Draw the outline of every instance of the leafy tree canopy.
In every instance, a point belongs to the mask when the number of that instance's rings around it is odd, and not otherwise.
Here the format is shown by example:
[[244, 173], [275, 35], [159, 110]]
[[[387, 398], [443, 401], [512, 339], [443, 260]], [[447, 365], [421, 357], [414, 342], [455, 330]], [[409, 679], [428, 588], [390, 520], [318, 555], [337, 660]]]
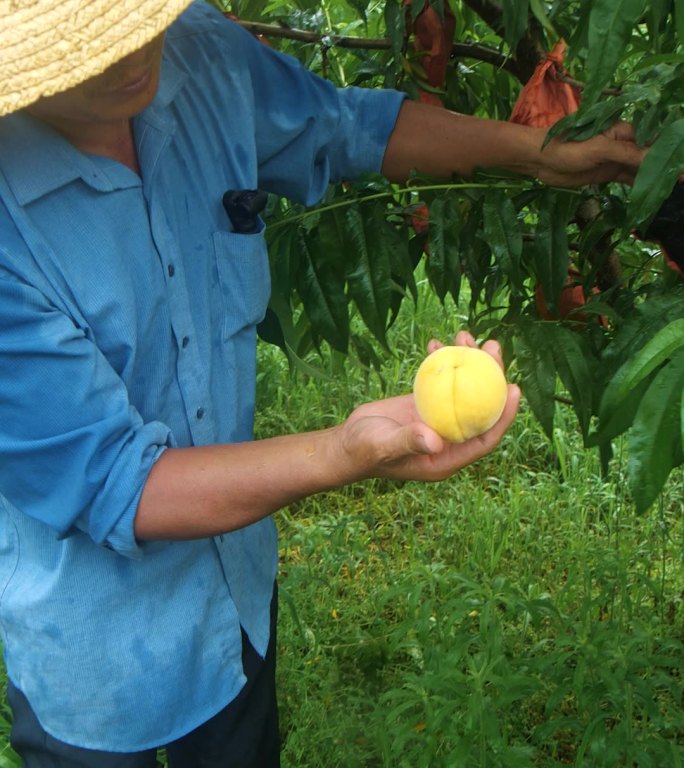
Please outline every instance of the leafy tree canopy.
[[[549, 129], [566, 140], [585, 139], [624, 119], [634, 126], [638, 143], [652, 146], [632, 188], [617, 184], [569, 191], [545, 187], [530, 179], [491, 173], [445, 183], [417, 176], [401, 188], [374, 177], [332, 188], [318, 207], [310, 209], [273, 199], [267, 209], [274, 295], [261, 335], [282, 346], [293, 362], [325, 344], [372, 366], [403, 301], [416, 299], [415, 269], [423, 262], [431, 287], [441, 299], [467, 297], [470, 327], [477, 335], [499, 337], [530, 405], [548, 435], [552, 436], [556, 401], [567, 400], [574, 409], [587, 447], [598, 447], [607, 469], [615, 438], [626, 433], [629, 440], [629, 480], [638, 509], [645, 511], [655, 500], [672, 469], [682, 463], [684, 364], [684, 283], [675, 259], [684, 253], [683, 196], [676, 185], [684, 164], [684, 3], [677, 0], [551, 0], [349, 0], [342, 2], [236, 0], [222, 6], [265, 42], [298, 57], [304, 65], [338, 85], [397, 88], [459, 112], [509, 120], [521, 88], [560, 39], [568, 43], [565, 60], [556, 75], [581, 96], [579, 108]], [[354, 332], [353, 316], [359, 316], [371, 334]]]

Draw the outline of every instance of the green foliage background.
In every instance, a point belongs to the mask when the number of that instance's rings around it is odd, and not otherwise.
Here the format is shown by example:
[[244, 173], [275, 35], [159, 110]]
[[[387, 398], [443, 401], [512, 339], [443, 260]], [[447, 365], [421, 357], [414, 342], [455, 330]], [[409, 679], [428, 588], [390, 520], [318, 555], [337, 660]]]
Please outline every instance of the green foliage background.
[[[561, 37], [568, 42], [567, 71], [583, 90], [580, 110], [551, 129], [569, 140], [586, 139], [621, 119], [633, 123], [638, 143], [652, 146], [632, 188], [615, 184], [569, 191], [544, 187], [533, 180], [491, 173], [445, 183], [417, 176], [401, 188], [374, 177], [332, 188], [321, 205], [310, 211], [282, 200], [272, 200], [268, 213], [274, 289], [271, 310], [261, 334], [285, 349], [293, 366], [299, 366], [309, 351], [327, 346], [380, 371], [388, 332], [403, 301], [416, 301], [414, 270], [423, 261], [432, 289], [442, 301], [449, 295], [456, 301], [467, 284], [470, 306], [465, 324], [480, 337], [495, 336], [504, 343], [508, 364], [548, 437], [553, 434], [554, 400], [570, 398], [587, 447], [597, 447], [607, 470], [617, 434], [629, 433], [631, 458], [627, 477], [640, 512], [651, 507], [672, 469], [682, 464], [682, 364], [677, 359], [681, 325], [669, 326], [682, 317], [684, 294], [680, 277], [664, 267], [658, 244], [640, 242], [633, 233], [644, 231], [684, 169], [684, 2], [668, 0], [583, 0], [579, 2], [529, 0], [451, 0], [456, 22], [454, 45], [444, 88], [438, 93], [446, 107], [459, 112], [508, 120], [517, 95], [538, 61]], [[230, 4], [230, 10], [248, 25], [249, 21], [278, 25], [264, 30], [270, 44], [299, 57], [303, 64], [339, 85], [400, 88], [415, 98], [425, 85], [421, 56], [414, 50], [411, 24], [428, 0], [332, 3], [241, 0]], [[570, 266], [590, 299], [581, 322], [573, 315], [562, 322], [542, 320], [535, 305], [535, 289], [541, 289], [551, 312], [556, 312]], [[429, 231], [417, 235], [410, 220], [423, 203], [429, 206]], [[360, 316], [366, 329], [354, 331], [352, 319]], [[446, 0], [430, 3], [443, 15]]]
[[[438, 484], [368, 482], [304, 500], [277, 514], [281, 542], [279, 683], [284, 744], [283, 765], [295, 768], [559, 768], [570, 765], [592, 768], [677, 768], [684, 761], [684, 702], [681, 683], [684, 646], [682, 469], [674, 470], [651, 515], [637, 515], [625, 483], [625, 437], [617, 438], [610, 483], [600, 477], [598, 453], [584, 450], [572, 409], [556, 402], [553, 440], [548, 441], [526, 403], [498, 450], [447, 481]], [[259, 347], [258, 436], [336, 425], [362, 399], [407, 392], [428, 340], [439, 328], [453, 334], [467, 311], [467, 288], [458, 305], [448, 296], [443, 306], [426, 281], [423, 265], [416, 270], [419, 308], [407, 301], [388, 334], [389, 347], [404, 350], [383, 366], [384, 381], [354, 365], [341, 366], [337, 353], [324, 349], [317, 379], [289, 372], [284, 357], [269, 344]]]

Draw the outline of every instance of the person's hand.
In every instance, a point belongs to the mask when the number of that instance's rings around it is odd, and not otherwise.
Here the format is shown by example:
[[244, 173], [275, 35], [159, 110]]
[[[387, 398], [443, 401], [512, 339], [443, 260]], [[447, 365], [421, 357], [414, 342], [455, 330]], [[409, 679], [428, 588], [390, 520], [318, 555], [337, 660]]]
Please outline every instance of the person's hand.
[[[518, 409], [520, 394], [517, 385], [508, 386], [508, 399], [500, 420], [484, 434], [460, 444], [448, 443], [420, 420], [416, 411], [413, 395], [400, 396], [365, 404], [355, 409], [348, 419], [335, 430], [342, 471], [353, 480], [381, 477], [405, 480], [437, 481], [447, 478], [460, 469], [494, 450], [513, 421]], [[499, 343], [489, 340], [482, 347], [503, 367]], [[456, 344], [477, 346], [471, 334], [460, 332], [455, 339]], [[429, 353], [443, 345], [434, 340], [428, 347]]]
[[[584, 141], [563, 141], [559, 138], [553, 138], [540, 154], [541, 166], [536, 176], [545, 183], [553, 186], [573, 187], [614, 181], [631, 184], [648, 149], [639, 146], [635, 143], [633, 126], [624, 122], [619, 122], [604, 133]], [[536, 129], [543, 143], [547, 129]]]

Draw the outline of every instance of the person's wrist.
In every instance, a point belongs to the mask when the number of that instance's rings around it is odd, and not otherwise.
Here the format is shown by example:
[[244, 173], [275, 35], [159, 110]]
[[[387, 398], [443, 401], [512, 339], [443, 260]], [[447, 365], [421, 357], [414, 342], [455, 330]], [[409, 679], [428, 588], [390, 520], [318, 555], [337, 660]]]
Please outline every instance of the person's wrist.
[[526, 176], [537, 178], [547, 166], [548, 158], [546, 151], [542, 149], [547, 129], [529, 126], [503, 121], [484, 121], [491, 122], [496, 133], [489, 135], [490, 141], [494, 153], [490, 164]]
[[373, 474], [368, 471], [372, 463], [369, 458], [365, 461], [355, 445], [355, 424], [346, 421], [326, 431], [329, 443], [327, 454], [332, 473], [337, 480], [338, 487], [369, 478]]
[[548, 168], [550, 156], [544, 147], [544, 141], [547, 133], [547, 129], [527, 126], [526, 129], [526, 135], [527, 139], [525, 147], [524, 161], [527, 167], [526, 174], [534, 178], [539, 178]]

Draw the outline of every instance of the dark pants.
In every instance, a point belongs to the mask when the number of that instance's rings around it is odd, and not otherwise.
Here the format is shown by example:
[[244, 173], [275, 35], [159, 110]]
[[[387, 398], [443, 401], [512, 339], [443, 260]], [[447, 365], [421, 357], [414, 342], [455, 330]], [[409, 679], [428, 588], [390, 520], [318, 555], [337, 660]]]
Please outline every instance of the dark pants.
[[[263, 661], [256, 653], [243, 631], [243, 667], [248, 680], [238, 697], [214, 717], [182, 738], [165, 746], [169, 768], [280, 768], [280, 746], [275, 685], [275, 667], [277, 599], [274, 595], [272, 610], [271, 639], [266, 657]], [[157, 753], [155, 749], [134, 753], [111, 753], [74, 747], [53, 738], [42, 729], [28, 701], [20, 691], [8, 681], [8, 699], [13, 712], [14, 720], [10, 739], [12, 747], [22, 757], [24, 768], [157, 768]]]

